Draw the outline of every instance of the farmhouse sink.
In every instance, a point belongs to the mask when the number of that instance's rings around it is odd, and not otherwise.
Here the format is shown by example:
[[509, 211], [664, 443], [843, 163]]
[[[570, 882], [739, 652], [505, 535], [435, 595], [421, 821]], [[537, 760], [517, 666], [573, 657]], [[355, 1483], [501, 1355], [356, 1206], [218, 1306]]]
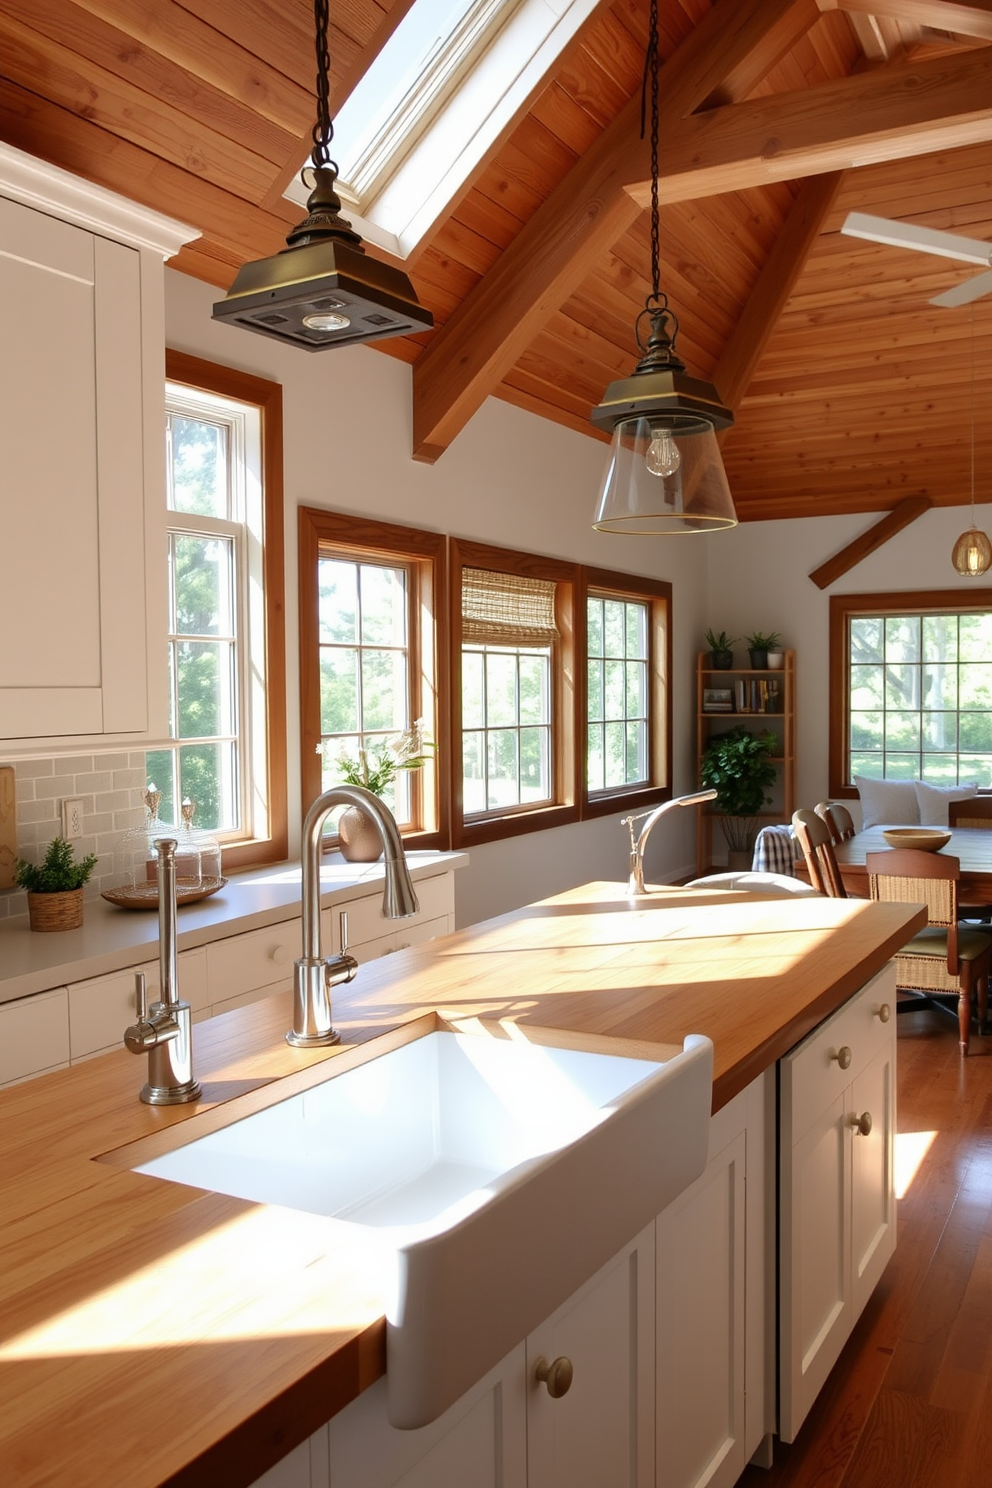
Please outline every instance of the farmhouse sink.
[[702, 1171], [706, 1156], [712, 1080], [712, 1044], [693, 1035], [671, 1058], [648, 1059], [573, 1050], [514, 1038], [435, 1031], [138, 1167], [135, 1171], [226, 1194], [327, 1216], [383, 1250], [390, 1276], [387, 1312], [387, 1390], [393, 1425], [415, 1428], [434, 1419], [617, 1251]]

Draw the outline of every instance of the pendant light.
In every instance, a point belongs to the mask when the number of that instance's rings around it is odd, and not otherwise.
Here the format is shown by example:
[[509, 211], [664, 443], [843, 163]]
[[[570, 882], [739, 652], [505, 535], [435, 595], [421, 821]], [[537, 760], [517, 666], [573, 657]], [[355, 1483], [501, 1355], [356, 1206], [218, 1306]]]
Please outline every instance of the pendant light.
[[[368, 256], [360, 236], [341, 214], [341, 203], [335, 188], [339, 168], [328, 153], [333, 131], [329, 110], [328, 0], [313, 0], [317, 67], [317, 119], [312, 131], [313, 188], [308, 200], [308, 216], [287, 236], [287, 247], [272, 257], [242, 265], [225, 299], [213, 305], [213, 318], [313, 351], [431, 330], [434, 317], [420, 305], [409, 278], [402, 271]], [[308, 186], [306, 168], [301, 177]]]
[[714, 386], [685, 375], [685, 366], [675, 352], [678, 320], [660, 289], [659, 207], [658, 203], [659, 61], [657, 0], [651, 2], [642, 101], [642, 136], [644, 101], [649, 80], [651, 95], [651, 251], [652, 289], [635, 323], [635, 337], [642, 357], [630, 377], [613, 382], [590, 415], [592, 424], [613, 433], [609, 460], [593, 524], [597, 531], [664, 536], [736, 526], [737, 519], [715, 432], [733, 425], [733, 414], [721, 404]]
[[970, 465], [971, 527], [956, 540], [952, 552], [952, 563], [958, 574], [967, 577], [978, 577], [984, 575], [992, 565], [992, 543], [987, 535], [977, 527], [975, 519], [975, 347], [974, 312], [972, 307], [971, 314], [971, 400], [970, 423]]

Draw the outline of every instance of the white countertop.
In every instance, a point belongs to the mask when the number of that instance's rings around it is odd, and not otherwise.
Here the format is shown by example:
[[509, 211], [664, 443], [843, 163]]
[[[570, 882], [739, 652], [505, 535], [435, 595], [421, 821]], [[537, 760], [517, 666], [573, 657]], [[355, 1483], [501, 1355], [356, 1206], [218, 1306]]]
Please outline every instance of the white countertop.
[[[85, 901], [84, 925], [78, 930], [49, 933], [31, 932], [26, 914], [0, 923], [0, 1003], [20, 998], [60, 985], [120, 970], [157, 955], [158, 917], [155, 911], [121, 909], [100, 898]], [[301, 912], [301, 872], [299, 863], [288, 862], [232, 876], [221, 891], [198, 903], [179, 907], [178, 918], [178, 946], [181, 951], [245, 931], [296, 918]], [[379, 892], [384, 874], [383, 863], [353, 864], [332, 855], [321, 867], [321, 907]], [[467, 854], [454, 852], [408, 852], [407, 861], [414, 881], [464, 866], [468, 861]]]

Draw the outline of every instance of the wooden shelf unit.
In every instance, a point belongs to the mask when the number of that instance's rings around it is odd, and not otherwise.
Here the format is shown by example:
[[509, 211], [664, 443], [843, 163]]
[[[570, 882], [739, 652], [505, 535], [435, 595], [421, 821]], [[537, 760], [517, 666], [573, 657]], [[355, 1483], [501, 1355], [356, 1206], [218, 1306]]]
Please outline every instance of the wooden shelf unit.
[[[696, 690], [697, 780], [701, 780], [700, 772], [702, 755], [710, 738], [741, 723], [749, 723], [755, 732], [768, 729], [779, 735], [781, 747], [773, 757], [778, 779], [771, 792], [772, 804], [759, 818], [763, 825], [789, 822], [796, 807], [796, 726], [795, 651], [786, 650], [782, 669], [756, 669], [745, 667], [714, 669], [708, 652], [700, 652], [697, 657]], [[780, 681], [780, 708], [775, 712], [739, 711], [737, 705], [737, 682]], [[697, 875], [713, 870], [713, 831], [722, 813], [699, 808], [697, 834]], [[733, 711], [705, 710], [703, 705], [704, 691], [729, 687], [734, 695]]]

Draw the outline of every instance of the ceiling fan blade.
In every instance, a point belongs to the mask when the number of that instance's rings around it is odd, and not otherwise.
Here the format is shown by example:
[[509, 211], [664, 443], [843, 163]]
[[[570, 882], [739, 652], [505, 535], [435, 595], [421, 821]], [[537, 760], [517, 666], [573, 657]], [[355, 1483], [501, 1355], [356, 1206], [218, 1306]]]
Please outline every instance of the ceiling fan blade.
[[973, 239], [917, 225], [855, 212], [851, 212], [840, 229], [845, 234], [899, 248], [907, 248], [986, 267], [992, 263], [992, 249], [989, 244]]
[[929, 303], [936, 306], [954, 308], [971, 303], [992, 291], [992, 269], [964, 281], [950, 290], [932, 299]]

